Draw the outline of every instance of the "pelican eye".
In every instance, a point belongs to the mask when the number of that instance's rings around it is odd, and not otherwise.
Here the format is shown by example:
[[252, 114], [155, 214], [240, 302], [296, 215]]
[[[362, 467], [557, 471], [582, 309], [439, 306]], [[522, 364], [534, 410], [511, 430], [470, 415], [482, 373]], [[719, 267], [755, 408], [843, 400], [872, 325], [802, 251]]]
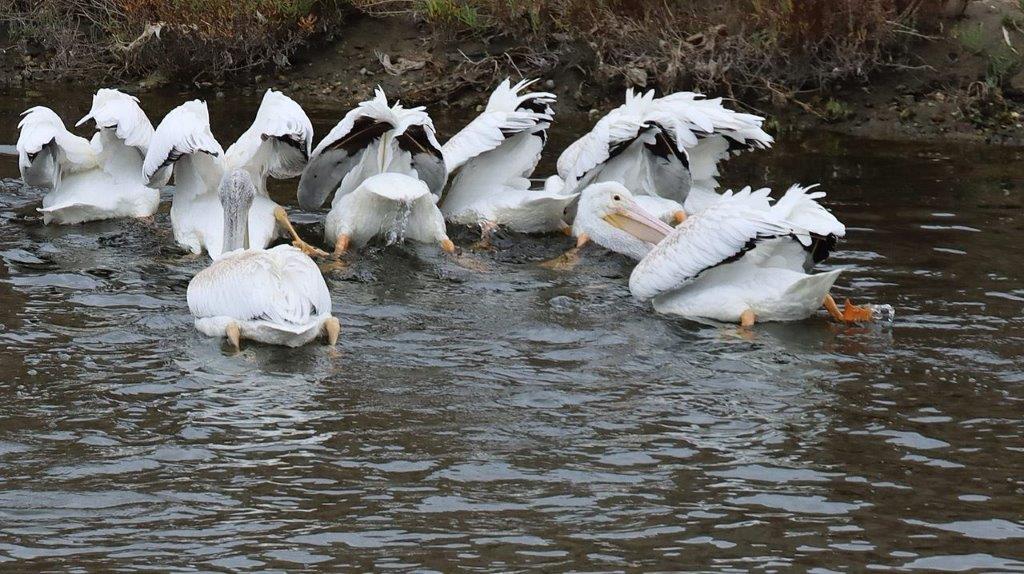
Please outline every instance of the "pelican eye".
[[621, 200], [621, 196], [619, 195], [614, 195], [612, 199], [614, 200], [612, 201], [619, 201]]

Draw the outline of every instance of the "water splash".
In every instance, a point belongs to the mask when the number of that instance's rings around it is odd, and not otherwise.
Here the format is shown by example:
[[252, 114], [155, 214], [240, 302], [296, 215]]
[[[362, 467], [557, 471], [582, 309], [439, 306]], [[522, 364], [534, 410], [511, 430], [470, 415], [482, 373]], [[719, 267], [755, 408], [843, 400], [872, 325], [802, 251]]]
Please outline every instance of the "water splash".
[[405, 236], [411, 215], [412, 210], [412, 206], [410, 202], [400, 202], [392, 228], [387, 231], [386, 236], [386, 245], [391, 245], [404, 241]]
[[893, 306], [888, 304], [868, 304], [864, 306], [871, 311], [873, 320], [878, 323], [892, 325], [895, 320], [895, 310]]

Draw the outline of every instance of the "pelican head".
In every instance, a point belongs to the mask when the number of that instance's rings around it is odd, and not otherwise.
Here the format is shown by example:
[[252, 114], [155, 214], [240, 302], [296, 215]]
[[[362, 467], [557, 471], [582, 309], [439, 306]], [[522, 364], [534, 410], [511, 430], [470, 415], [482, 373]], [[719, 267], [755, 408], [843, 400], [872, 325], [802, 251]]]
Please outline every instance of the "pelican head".
[[672, 231], [671, 227], [640, 207], [629, 190], [619, 182], [603, 182], [588, 186], [581, 193], [576, 218], [574, 224], [574, 231], [577, 236], [584, 234], [596, 243], [608, 249], [628, 256], [638, 260], [643, 258], [653, 247]]
[[224, 235], [222, 253], [249, 248], [248, 227], [248, 215], [256, 194], [256, 188], [251, 176], [247, 171], [239, 169], [233, 171], [222, 180], [218, 192], [224, 215], [224, 224], [223, 229]]

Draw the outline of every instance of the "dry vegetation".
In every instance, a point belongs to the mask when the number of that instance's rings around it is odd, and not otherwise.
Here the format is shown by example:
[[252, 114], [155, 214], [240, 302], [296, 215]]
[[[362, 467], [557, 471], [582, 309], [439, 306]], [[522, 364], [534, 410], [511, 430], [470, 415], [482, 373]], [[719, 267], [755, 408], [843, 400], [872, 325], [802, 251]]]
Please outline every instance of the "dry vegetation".
[[218, 77], [257, 67], [288, 65], [289, 56], [307, 40], [328, 30], [328, 24], [336, 20], [349, 3], [341, 0], [0, 0], [0, 24], [27, 46], [27, 52], [45, 55], [46, 66], [55, 71], [101, 71], [112, 76], [142, 76], [155, 71], [172, 76]]
[[314, 39], [322, 41], [332, 29], [344, 37], [343, 14], [357, 12], [373, 15], [410, 15], [425, 21], [437, 40], [475, 39], [501, 46], [498, 56], [527, 74], [547, 73], [573, 67], [602, 86], [640, 85], [670, 89], [693, 88], [722, 93], [753, 92], [785, 100], [804, 89], [815, 89], [853, 78], [862, 78], [877, 68], [898, 64], [905, 45], [916, 37], [915, 30], [935, 12], [941, 0], [279, 0], [0, 0], [0, 22], [55, 70], [101, 70], [112, 76], [144, 76], [156, 71], [170, 77], [214, 79], [258, 67], [284, 67], [295, 50]]
[[599, 82], [657, 86], [664, 90], [686, 87], [717, 91], [754, 91], [784, 97], [802, 89], [816, 88], [852, 78], [862, 78], [879, 67], [898, 65], [906, 44], [918, 36], [916, 29], [933, 21], [941, 3], [937, 0], [728, 0], [724, 1], [685, 0], [353, 0], [356, 7], [376, 14], [416, 13], [447, 33], [516, 37], [526, 49], [526, 63], [579, 64], [578, 58], [558, 58], [568, 42], [572, 51], [588, 51], [591, 61], [584, 64]]

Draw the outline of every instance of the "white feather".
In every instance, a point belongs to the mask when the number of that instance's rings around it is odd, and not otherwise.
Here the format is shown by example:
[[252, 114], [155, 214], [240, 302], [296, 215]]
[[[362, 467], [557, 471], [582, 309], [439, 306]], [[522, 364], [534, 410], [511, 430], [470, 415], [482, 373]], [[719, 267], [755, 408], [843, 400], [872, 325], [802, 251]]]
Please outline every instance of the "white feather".
[[[712, 180], [717, 173], [716, 163], [722, 156], [717, 153], [709, 153], [715, 144], [708, 143], [708, 151], [700, 150], [702, 140], [718, 136], [730, 138], [748, 147], [769, 147], [773, 139], [761, 129], [763, 118], [749, 114], [738, 113], [722, 106], [721, 99], [704, 99], [702, 95], [689, 92], [680, 92], [656, 99], [652, 90], [642, 94], [627, 89], [625, 103], [599, 120], [593, 130], [569, 146], [559, 158], [557, 165], [559, 174], [571, 189], [591, 182], [610, 180], [596, 178], [595, 173], [611, 159], [612, 150], [636, 139], [649, 130], [664, 131], [675, 143], [678, 152], [688, 155], [691, 150], [698, 149], [698, 161], [695, 167], [691, 161], [692, 180]], [[685, 198], [686, 191], [641, 188], [651, 185], [652, 180], [641, 182], [620, 181], [628, 186], [634, 194]], [[675, 185], [682, 180], [676, 173], [660, 185]]]
[[736, 193], [726, 192], [715, 205], [686, 220], [647, 254], [632, 272], [629, 283], [631, 293], [644, 301], [662, 293], [684, 287], [703, 272], [743, 253], [751, 242], [762, 238], [786, 235], [790, 228], [769, 213], [766, 195], [746, 189]]
[[[51, 189], [43, 198], [41, 211], [45, 223], [74, 224], [97, 220], [124, 217], [144, 217], [152, 215], [159, 206], [159, 192], [146, 187], [142, 172], [143, 155], [137, 146], [143, 147], [149, 143], [148, 121], [133, 98], [112, 90], [100, 90], [96, 97], [102, 102], [99, 112], [106, 122], [90, 141], [70, 133], [53, 111], [43, 107], [32, 108], [26, 112], [19, 126], [21, 131], [18, 139], [19, 165], [23, 179], [30, 184]], [[125, 116], [123, 130], [111, 119], [117, 112]]]
[[[216, 186], [224, 173], [223, 156], [223, 149], [211, 133], [208, 108], [205, 102], [194, 99], [179, 106], [168, 113], [160, 123], [153, 136], [144, 163], [144, 176], [152, 179], [155, 173], [170, 162], [175, 161], [176, 157], [205, 154], [209, 159], [200, 158], [195, 168], [204, 172], [194, 174], [205, 179], [216, 179], [211, 185]], [[176, 183], [180, 184], [181, 176], [191, 179], [190, 175], [181, 174], [179, 170], [175, 170]]]
[[436, 139], [435, 130], [432, 122], [424, 107], [406, 108], [397, 101], [393, 106], [389, 104], [386, 96], [382, 89], [378, 87], [375, 91], [374, 99], [362, 102], [355, 108], [347, 113], [344, 117], [321, 141], [313, 151], [312, 156], [317, 156], [327, 147], [337, 142], [349, 134], [358, 119], [364, 117], [391, 124], [395, 136], [403, 134], [410, 126], [417, 125], [424, 126], [431, 142], [437, 149], [442, 148]]
[[[59, 178], [61, 172], [66, 173], [91, 169], [98, 166], [98, 154], [91, 146], [89, 141], [69, 132], [58, 115], [47, 107], [38, 106], [24, 112], [18, 126], [20, 132], [16, 148], [19, 155], [19, 165], [24, 179], [31, 185], [43, 187], [53, 187]], [[36, 169], [34, 162], [45, 146], [52, 144], [56, 146], [56, 162], [48, 164], [45, 169]]]
[[[834, 235], [838, 237], [844, 237], [847, 229], [833, 214], [820, 204], [817, 200], [826, 196], [825, 192], [812, 190], [816, 188], [818, 184], [805, 187], [795, 183], [787, 191], [772, 207], [772, 211], [780, 218], [787, 221], [798, 229], [822, 236]], [[802, 244], [810, 245], [810, 237], [803, 233], [798, 235]]]
[[136, 97], [121, 92], [115, 89], [100, 89], [95, 94], [90, 112], [75, 125], [80, 126], [90, 120], [95, 121], [98, 130], [113, 130], [117, 137], [123, 141], [125, 145], [137, 149], [143, 156], [147, 153], [150, 143], [155, 131], [149, 119], [139, 105]]
[[209, 335], [222, 336], [227, 324], [233, 322], [239, 325], [244, 337], [272, 343], [294, 346], [304, 344], [319, 334], [321, 325], [330, 317], [332, 305], [329, 290], [316, 264], [299, 250], [290, 246], [280, 246], [267, 250], [240, 250], [224, 254], [190, 281], [187, 292], [188, 305], [199, 329]]
[[[555, 95], [545, 92], [520, 93], [534, 82], [525, 80], [512, 87], [510, 79], [505, 79], [491, 95], [487, 106], [483, 112], [442, 146], [446, 166], [449, 172], [453, 172], [477, 156], [494, 150], [509, 138], [523, 132], [532, 133], [546, 129], [552, 120], [552, 113], [549, 106], [556, 100]], [[527, 102], [539, 104], [545, 107], [544, 113], [520, 107]]]
[[256, 181], [258, 188], [265, 175], [280, 179], [295, 177], [301, 174], [311, 151], [313, 138], [313, 128], [310, 120], [301, 107], [292, 99], [279, 92], [268, 88], [253, 123], [226, 152], [226, 163], [229, 169], [243, 168], [258, 176]]

